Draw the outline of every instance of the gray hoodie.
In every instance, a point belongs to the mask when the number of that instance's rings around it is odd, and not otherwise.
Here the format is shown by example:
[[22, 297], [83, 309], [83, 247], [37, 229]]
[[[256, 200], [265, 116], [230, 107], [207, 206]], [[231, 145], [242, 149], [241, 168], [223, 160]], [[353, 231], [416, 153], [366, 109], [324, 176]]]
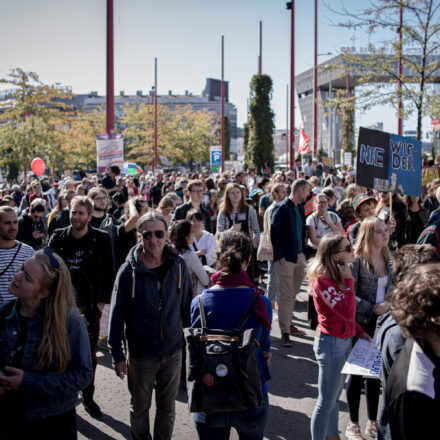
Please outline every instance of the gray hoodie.
[[125, 359], [124, 341], [127, 340], [130, 356], [161, 355], [169, 354], [183, 347], [183, 327], [190, 326], [190, 305], [193, 296], [191, 278], [185, 262], [181, 257], [174, 253], [170, 247], [165, 246], [163, 255], [165, 264], [169, 265], [165, 277], [161, 285], [155, 272], [147, 268], [139, 259], [139, 253], [142, 245], [138, 244], [131, 249], [124, 264], [119, 268], [112, 296], [108, 343], [115, 363]]

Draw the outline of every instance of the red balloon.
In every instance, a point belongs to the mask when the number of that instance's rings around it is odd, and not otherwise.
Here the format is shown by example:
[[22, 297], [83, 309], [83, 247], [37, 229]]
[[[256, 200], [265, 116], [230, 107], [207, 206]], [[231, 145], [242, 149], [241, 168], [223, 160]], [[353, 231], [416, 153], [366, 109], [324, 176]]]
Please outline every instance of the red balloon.
[[40, 176], [44, 173], [45, 168], [45, 164], [43, 160], [40, 158], [35, 158], [31, 163], [31, 168], [35, 175], [39, 177]]

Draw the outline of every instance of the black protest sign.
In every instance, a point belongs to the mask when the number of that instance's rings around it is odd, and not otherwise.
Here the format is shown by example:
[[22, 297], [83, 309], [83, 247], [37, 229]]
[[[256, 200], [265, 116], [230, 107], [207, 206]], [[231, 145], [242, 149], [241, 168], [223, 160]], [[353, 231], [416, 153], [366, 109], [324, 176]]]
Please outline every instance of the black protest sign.
[[369, 188], [374, 188], [375, 179], [388, 180], [389, 162], [389, 134], [384, 132], [364, 128], [360, 127], [358, 143], [357, 160], [356, 177], [357, 184]]

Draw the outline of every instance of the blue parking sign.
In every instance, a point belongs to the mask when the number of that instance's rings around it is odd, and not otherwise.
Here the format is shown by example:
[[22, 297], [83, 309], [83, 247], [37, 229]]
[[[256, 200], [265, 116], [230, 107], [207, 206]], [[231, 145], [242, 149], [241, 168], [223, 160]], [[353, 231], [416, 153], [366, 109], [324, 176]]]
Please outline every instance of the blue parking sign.
[[210, 162], [211, 168], [213, 171], [217, 171], [221, 166], [222, 161], [222, 157], [221, 146], [211, 146], [210, 149]]

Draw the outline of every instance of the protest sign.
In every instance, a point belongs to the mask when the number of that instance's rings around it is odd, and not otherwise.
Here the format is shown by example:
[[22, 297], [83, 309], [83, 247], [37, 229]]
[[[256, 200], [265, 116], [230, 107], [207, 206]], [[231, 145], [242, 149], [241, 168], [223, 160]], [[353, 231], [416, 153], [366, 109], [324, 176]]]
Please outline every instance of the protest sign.
[[122, 134], [115, 134], [105, 134], [97, 135], [97, 169], [98, 173], [103, 173], [111, 166], [118, 166], [122, 172], [124, 165], [124, 151]]
[[327, 157], [323, 157], [322, 159], [322, 163], [324, 171], [324, 172], [328, 173], [335, 166], [335, 162], [334, 158]]
[[433, 181], [434, 180], [440, 177], [440, 166], [433, 166], [431, 167], [423, 168], [422, 171], [422, 197], [425, 197], [427, 192], [427, 185]]
[[344, 155], [344, 164], [350, 166], [352, 166], [352, 153], [350, 152], [345, 152]]
[[357, 156], [356, 176], [358, 185], [376, 189], [383, 192], [393, 192], [401, 195], [420, 196], [422, 184], [421, 180], [422, 168], [422, 142], [388, 133], [361, 127], [359, 133]]
[[342, 374], [360, 375], [369, 378], [379, 378], [381, 367], [381, 355], [380, 351], [376, 349], [375, 342], [374, 340], [368, 341], [364, 339], [358, 339], [349, 356], [342, 370]]

